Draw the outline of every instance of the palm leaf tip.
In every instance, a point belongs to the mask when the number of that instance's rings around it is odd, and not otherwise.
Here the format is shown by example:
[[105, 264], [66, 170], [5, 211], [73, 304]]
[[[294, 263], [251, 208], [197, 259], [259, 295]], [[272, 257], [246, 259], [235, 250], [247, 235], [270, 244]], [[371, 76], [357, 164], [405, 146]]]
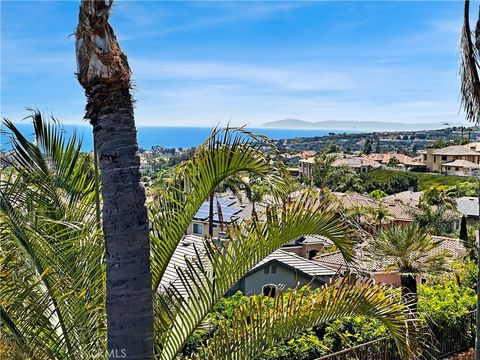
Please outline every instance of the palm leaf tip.
[[402, 359], [410, 359], [417, 354], [418, 350], [415, 339], [416, 332], [406, 307], [398, 302], [397, 296], [387, 287], [370, 283], [356, 284], [350, 284], [343, 280], [340, 284], [329, 286], [314, 290], [306, 288], [278, 294], [275, 298], [269, 300], [262, 295], [251, 298], [249, 303], [241, 306], [235, 311], [232, 322], [224, 320], [215, 334], [197, 353], [193, 354], [192, 359], [255, 359], [266, 350], [312, 327], [338, 319], [352, 316], [361, 315], [376, 319], [387, 327], [396, 344]]

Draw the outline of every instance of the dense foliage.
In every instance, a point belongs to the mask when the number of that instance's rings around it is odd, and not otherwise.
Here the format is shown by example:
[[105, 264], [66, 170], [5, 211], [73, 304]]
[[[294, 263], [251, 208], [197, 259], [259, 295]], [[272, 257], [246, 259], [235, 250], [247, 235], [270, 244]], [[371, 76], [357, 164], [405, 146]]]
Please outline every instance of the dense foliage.
[[418, 179], [415, 174], [408, 172], [393, 171], [387, 176], [380, 176], [386, 170], [376, 170], [362, 176], [362, 182], [365, 192], [371, 192], [379, 189], [388, 194], [392, 194], [409, 190], [416, 190], [418, 186]]

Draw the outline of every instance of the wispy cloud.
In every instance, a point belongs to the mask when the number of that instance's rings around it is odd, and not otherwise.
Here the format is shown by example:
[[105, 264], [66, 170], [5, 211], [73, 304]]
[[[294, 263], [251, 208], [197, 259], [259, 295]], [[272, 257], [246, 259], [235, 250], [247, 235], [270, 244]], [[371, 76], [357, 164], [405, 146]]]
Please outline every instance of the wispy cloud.
[[[185, 13], [183, 18], [178, 19], [172, 24], [167, 20], [174, 16], [168, 12], [168, 8], [164, 6], [163, 9], [159, 6], [156, 12], [146, 7], [152, 7], [152, 3], [138, 2], [132, 7], [126, 4], [119, 3], [120, 14], [133, 23], [141, 27], [134, 33], [128, 33], [120, 32], [119, 37], [122, 41], [135, 40], [142, 38], [165, 36], [176, 33], [217, 26], [222, 24], [233, 23], [241, 21], [257, 21], [280, 14], [284, 14], [295, 10], [302, 7], [309, 6], [309, 2], [263, 2], [255, 1], [233, 2], [226, 1], [210, 2], [194, 2], [188, 3], [191, 12]], [[203, 10], [201, 18], [195, 14], [195, 10]], [[154, 30], [147, 25], [156, 25]], [[164, 14], [157, 17], [157, 13]]]

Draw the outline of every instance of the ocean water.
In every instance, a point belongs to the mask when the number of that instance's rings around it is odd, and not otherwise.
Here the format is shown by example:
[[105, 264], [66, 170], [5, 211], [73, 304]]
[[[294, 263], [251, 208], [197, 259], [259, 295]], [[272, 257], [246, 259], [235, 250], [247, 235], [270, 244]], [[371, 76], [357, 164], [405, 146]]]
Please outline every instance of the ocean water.
[[[145, 149], [149, 149], [153, 146], [161, 146], [171, 148], [184, 148], [196, 146], [202, 143], [210, 134], [213, 128], [201, 127], [140, 127], [138, 129], [138, 137], [139, 147]], [[248, 128], [248, 130], [258, 134], [264, 135], [272, 139], [283, 139], [301, 137], [310, 137], [326, 135], [330, 132], [343, 133], [346, 131], [324, 130], [298, 130], [278, 129], [256, 128]], [[63, 125], [66, 134], [72, 134], [74, 130], [82, 140], [82, 149], [89, 152], [92, 148], [92, 129], [90, 126], [76, 125]], [[17, 128], [30, 139], [32, 139], [33, 128], [30, 123], [16, 123]], [[5, 149], [10, 148], [10, 142], [8, 136], [1, 134], [0, 148]], [[5, 129], [2, 124], [1, 130]]]

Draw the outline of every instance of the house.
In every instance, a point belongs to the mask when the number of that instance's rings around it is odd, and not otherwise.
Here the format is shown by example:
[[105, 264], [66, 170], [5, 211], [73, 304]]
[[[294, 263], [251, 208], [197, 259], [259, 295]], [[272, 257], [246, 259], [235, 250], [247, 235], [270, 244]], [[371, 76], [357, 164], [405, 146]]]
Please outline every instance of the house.
[[306, 259], [300, 256], [282, 249], [279, 249], [268, 256], [254, 267], [231, 289], [230, 293], [240, 291], [246, 295], [250, 295], [262, 293], [266, 295], [274, 295], [278, 288], [291, 288], [300, 287], [308, 284], [313, 288], [321, 286], [330, 282], [332, 278], [337, 275], [337, 271], [331, 267], [325, 266], [315, 261]]
[[282, 249], [289, 252], [294, 253], [302, 257], [310, 260], [323, 250], [333, 245], [332, 241], [325, 237], [317, 235], [307, 235], [293, 241], [282, 246]]
[[177, 268], [183, 269], [187, 268], [187, 259], [196, 259], [197, 253], [203, 257], [205, 254], [205, 250], [204, 239], [201, 237], [193, 235], [188, 235], [183, 237], [183, 238], [177, 246], [169, 262], [160, 282], [160, 291], [164, 291], [172, 286], [183, 296], [186, 297], [187, 291], [180, 280], [177, 272]]
[[[364, 208], [378, 209], [382, 205], [388, 210], [390, 219], [392, 224], [400, 225], [409, 223], [414, 221], [414, 217], [413, 215], [416, 210], [416, 208], [400, 201], [385, 198], [380, 201], [377, 200], [372, 197], [357, 193], [347, 193], [333, 192], [332, 195], [334, 195], [338, 204], [339, 204], [341, 208], [348, 211], [348, 210], [356, 207], [359, 208], [366, 207]], [[368, 217], [363, 216], [363, 221], [369, 221]]]
[[[357, 276], [372, 278], [378, 283], [389, 284], [395, 286], [400, 286], [400, 273], [396, 271], [389, 271], [386, 267], [386, 263], [372, 263], [364, 253], [365, 243], [355, 249], [357, 261], [353, 264], [347, 264], [341, 253], [337, 251], [315, 257], [313, 260], [325, 266], [334, 268], [340, 273], [348, 269]], [[466, 255], [466, 249], [463, 241], [459, 239], [446, 237], [432, 236], [433, 240], [440, 241], [440, 246], [431, 252], [436, 253], [445, 250], [449, 251], [454, 258], [461, 258]]]
[[479, 218], [479, 202], [478, 197], [461, 197], [455, 199], [457, 204], [457, 209], [460, 213], [466, 217], [467, 223], [471, 225], [478, 224]]
[[366, 157], [383, 165], [388, 166], [392, 166], [406, 170], [414, 169], [418, 171], [426, 166], [421, 162], [421, 158], [413, 158], [409, 156], [404, 154], [394, 153], [373, 153], [366, 156]]
[[366, 173], [372, 170], [380, 168], [382, 165], [379, 163], [366, 157], [360, 156], [355, 156], [351, 157], [346, 155], [345, 154], [343, 158], [339, 158], [334, 161], [333, 165], [338, 167], [342, 166], [346, 166], [358, 173]]
[[[234, 195], [220, 195], [214, 197], [213, 216], [213, 237], [217, 238], [224, 236], [226, 229], [236, 222], [241, 221], [250, 217], [254, 206], [246, 200], [240, 202]], [[186, 234], [191, 235], [204, 236], [208, 234], [209, 230], [209, 201], [205, 201], [198, 210], [188, 228]], [[255, 205], [258, 210], [264, 207], [260, 204]]]
[[[480, 164], [480, 153], [476, 143], [472, 143], [465, 145], [454, 145], [439, 149], [427, 148], [426, 152], [422, 154], [424, 163], [428, 171], [435, 172], [455, 172], [453, 173], [468, 175], [472, 173], [478, 173], [479, 169], [474, 166]], [[467, 173], [463, 172], [467, 169]], [[459, 160], [462, 162], [455, 162]]]
[[442, 172], [448, 175], [459, 175], [474, 176], [480, 174], [480, 165], [476, 163], [466, 160], [457, 160], [459, 159], [453, 161], [444, 163], [440, 167]]
[[[366, 173], [372, 170], [380, 168], [382, 165], [375, 161], [364, 156], [358, 156], [340, 153], [328, 154], [335, 158], [335, 159], [332, 165], [338, 167], [342, 166], [346, 166], [358, 173]], [[315, 157], [310, 157], [299, 161], [300, 166], [299, 170], [302, 175], [307, 178], [313, 178], [313, 166], [315, 163]]]
[[388, 202], [398, 201], [406, 205], [410, 206], [408, 207], [416, 208], [419, 206], [421, 198], [423, 194], [423, 193], [419, 191], [415, 192], [413, 191], [404, 191], [399, 193], [398, 193], [384, 197], [381, 201]]
[[[314, 288], [320, 286], [329, 282], [337, 273], [336, 269], [326, 266], [324, 266], [314, 261], [305, 259], [295, 253], [287, 251], [283, 249], [279, 249], [268, 256], [255, 266], [236, 284], [232, 288], [229, 293], [234, 293], [240, 290], [247, 295], [257, 294], [261, 293], [272, 294], [278, 287], [285, 288], [292, 288], [309, 284]], [[205, 241], [209, 241], [201, 237], [193, 235], [185, 235], [175, 250], [163, 276], [160, 285], [160, 290], [163, 291], [173, 286], [180, 295], [187, 296], [187, 291], [184, 284], [179, 278], [177, 269], [183, 269], [187, 268], [187, 260], [206, 257]]]
[[302, 153], [291, 154], [285, 153], [284, 154], [280, 154], [280, 158], [283, 162], [284, 164], [289, 165], [294, 165], [298, 164], [300, 160], [304, 158]]

